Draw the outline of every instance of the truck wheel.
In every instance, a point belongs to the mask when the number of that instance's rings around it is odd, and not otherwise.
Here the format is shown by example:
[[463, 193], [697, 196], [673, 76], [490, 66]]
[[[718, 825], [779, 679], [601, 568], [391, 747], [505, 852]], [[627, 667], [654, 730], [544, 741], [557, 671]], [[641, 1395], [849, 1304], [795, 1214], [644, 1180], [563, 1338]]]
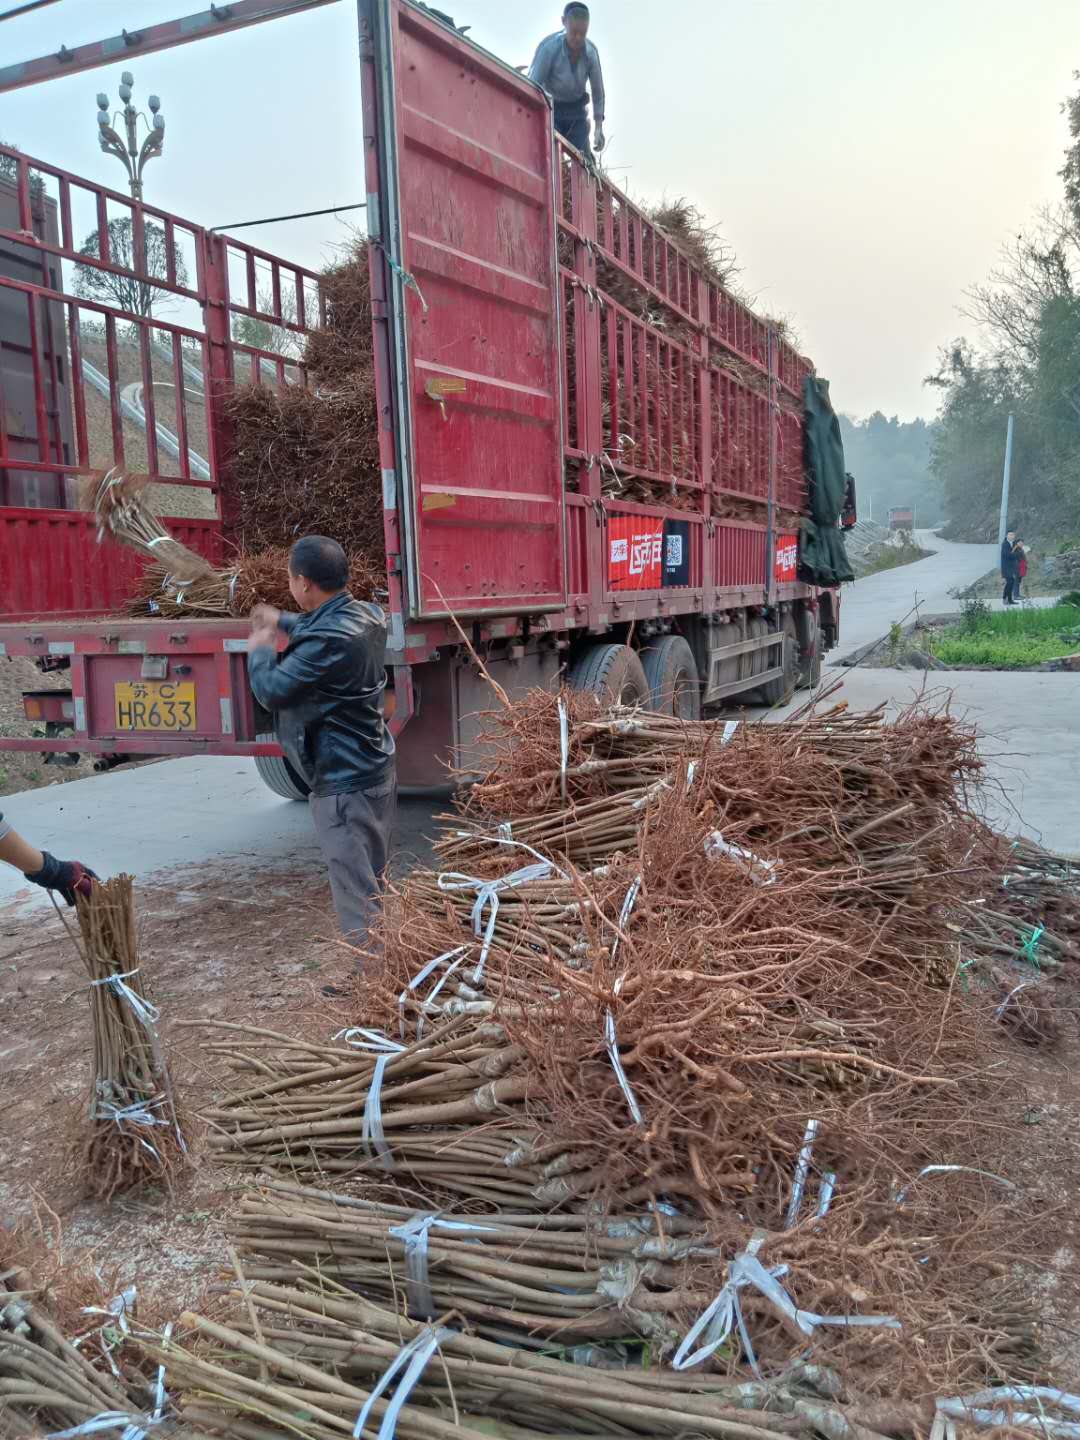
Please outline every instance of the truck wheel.
[[793, 698], [799, 678], [799, 646], [794, 617], [788, 612], [783, 616], [782, 631], [784, 638], [782, 653], [783, 657], [783, 675], [760, 686], [759, 690], [763, 703], [769, 706], [786, 704]]
[[[256, 755], [254, 758], [256, 770], [263, 783], [273, 792], [282, 798], [295, 801], [306, 800], [310, 794], [310, 787], [303, 778], [289, 763], [284, 756], [272, 756]], [[270, 742], [276, 739], [272, 734], [261, 734], [256, 737], [259, 742]]]
[[681, 636], [669, 635], [642, 649], [640, 656], [651, 696], [651, 708], [659, 713], [690, 721], [700, 719], [701, 708], [699, 676], [691, 648]]
[[610, 643], [595, 645], [586, 650], [570, 668], [567, 679], [571, 689], [593, 693], [609, 704], [650, 706], [651, 694], [642, 665], [636, 653], [626, 645]]

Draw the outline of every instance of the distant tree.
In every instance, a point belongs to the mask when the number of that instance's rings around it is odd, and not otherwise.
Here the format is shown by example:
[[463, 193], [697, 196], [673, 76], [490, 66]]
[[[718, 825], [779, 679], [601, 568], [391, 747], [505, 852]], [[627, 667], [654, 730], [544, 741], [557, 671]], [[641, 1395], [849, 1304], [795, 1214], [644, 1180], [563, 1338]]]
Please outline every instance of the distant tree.
[[1024, 367], [1036, 361], [1044, 306], [1055, 300], [1073, 295], [1072, 273], [1080, 260], [1080, 225], [1067, 207], [1043, 209], [1034, 227], [1002, 246], [1000, 263], [992, 270], [986, 283], [974, 285], [966, 293], [968, 303], [962, 313], [984, 329], [996, 357], [1009, 365]]
[[[145, 263], [137, 263], [134, 228], [132, 218], [123, 217], [109, 221], [107, 229], [109, 259], [129, 273], [119, 273], [97, 268], [84, 262], [75, 263], [75, 291], [81, 297], [108, 304], [146, 318], [171, 301], [170, 293], [139, 277], [139, 273], [165, 281], [168, 273], [168, 244], [164, 228], [148, 221], [144, 222]], [[101, 259], [100, 235], [96, 228], [84, 240], [79, 253], [95, 259]], [[182, 286], [188, 285], [188, 276], [182, 255], [174, 243], [173, 250], [176, 283]]]
[[[1080, 89], [1077, 93], [1067, 98], [1062, 107], [1063, 112], [1066, 116], [1072, 142], [1066, 153], [1065, 165], [1060, 173], [1063, 179], [1066, 201], [1076, 222], [1080, 225]], [[1080, 82], [1080, 70], [1074, 73], [1074, 79]]]
[[[280, 355], [289, 360], [298, 360], [303, 350], [304, 336], [299, 332], [258, 317], [232, 312], [232, 333], [234, 342]], [[282, 317], [286, 322], [296, 324], [296, 304], [289, 292], [282, 287], [281, 303]], [[271, 314], [275, 308], [272, 291], [260, 291], [257, 296], [257, 309]]]
[[845, 415], [839, 416], [847, 466], [857, 479], [858, 506], [861, 517], [883, 521], [889, 507], [911, 506], [916, 508], [918, 525], [935, 525], [944, 515], [940, 484], [930, 471], [930, 451], [932, 427], [920, 418], [906, 423], [877, 411], [865, 419], [857, 420]]

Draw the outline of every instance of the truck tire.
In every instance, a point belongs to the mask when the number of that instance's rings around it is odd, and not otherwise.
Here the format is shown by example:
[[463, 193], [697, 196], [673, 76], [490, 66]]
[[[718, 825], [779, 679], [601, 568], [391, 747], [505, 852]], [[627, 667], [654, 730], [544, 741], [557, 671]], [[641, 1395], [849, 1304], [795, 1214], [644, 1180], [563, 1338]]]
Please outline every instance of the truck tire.
[[636, 653], [626, 645], [609, 643], [594, 645], [585, 650], [569, 669], [567, 680], [572, 689], [595, 694], [609, 704], [650, 706], [651, 694], [642, 665]]
[[774, 706], [788, 703], [794, 695], [799, 679], [799, 645], [794, 617], [788, 612], [784, 615], [781, 628], [784, 638], [782, 651], [784, 672], [782, 676], [767, 682], [758, 688], [764, 705]]
[[699, 677], [692, 651], [682, 636], [668, 635], [645, 647], [640, 653], [644, 673], [651, 694], [651, 708], [660, 713], [689, 721], [699, 720], [701, 711], [701, 690]]
[[[254, 758], [256, 770], [261, 780], [272, 792], [286, 800], [299, 801], [306, 800], [310, 794], [310, 787], [307, 783], [289, 763], [284, 756], [272, 756], [256, 755]], [[261, 734], [256, 737], [260, 743], [274, 741], [276, 737], [271, 734]]]

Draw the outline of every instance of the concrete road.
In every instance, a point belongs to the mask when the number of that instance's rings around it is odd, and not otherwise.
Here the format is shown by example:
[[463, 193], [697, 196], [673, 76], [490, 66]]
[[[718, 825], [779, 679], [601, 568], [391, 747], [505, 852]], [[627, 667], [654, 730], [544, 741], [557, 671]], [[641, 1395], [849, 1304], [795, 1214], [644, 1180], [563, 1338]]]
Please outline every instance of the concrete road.
[[[200, 757], [159, 762], [4, 797], [0, 802], [5, 818], [33, 843], [61, 857], [83, 859], [104, 876], [127, 871], [140, 879], [196, 866], [220, 864], [224, 873], [238, 864], [283, 863], [315, 869], [322, 864], [307, 805], [281, 800], [267, 789], [256, 774], [253, 761], [240, 758]], [[428, 858], [432, 815], [445, 808], [445, 803], [404, 799], [399, 804], [394, 869], [400, 873], [418, 857]], [[52, 908], [47, 896], [10, 867], [0, 864], [0, 907], [13, 902], [18, 909], [42, 903]]]
[[824, 684], [843, 678], [843, 690], [834, 698], [847, 700], [852, 709], [869, 709], [886, 700], [893, 714], [921, 697], [932, 705], [948, 704], [953, 713], [975, 724], [980, 733], [979, 745], [991, 782], [984, 795], [989, 820], [1007, 834], [1025, 833], [1052, 849], [1080, 855], [1080, 675], [1059, 673], [973, 671], [925, 673], [885, 669], [825, 669]]
[[921, 561], [864, 577], [843, 590], [841, 606], [841, 644], [836, 655], [844, 655], [887, 634], [893, 622], [904, 623], [913, 619], [916, 606], [924, 615], [959, 610], [959, 602], [948, 594], [950, 590], [972, 583], [997, 565], [999, 552], [996, 544], [970, 545], [943, 541], [930, 531], [916, 531], [918, 544], [936, 553]]

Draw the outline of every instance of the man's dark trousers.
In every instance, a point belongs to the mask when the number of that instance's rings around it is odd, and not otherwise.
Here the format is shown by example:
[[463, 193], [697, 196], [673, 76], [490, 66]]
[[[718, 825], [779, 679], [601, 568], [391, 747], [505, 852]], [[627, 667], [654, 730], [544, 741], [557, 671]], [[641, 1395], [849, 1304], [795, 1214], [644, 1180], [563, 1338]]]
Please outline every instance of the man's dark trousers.
[[1019, 578], [1018, 574], [1010, 573], [1003, 576], [1004, 582], [1002, 599], [1004, 604], [1017, 603], [1016, 594], [1018, 586]]
[[361, 949], [367, 945], [369, 928], [379, 911], [385, 869], [389, 858], [397, 792], [396, 775], [392, 769], [389, 775], [369, 788], [309, 798], [309, 803], [325, 864], [328, 868], [334, 908], [347, 942]]
[[554, 126], [557, 132], [580, 151], [587, 159], [591, 157], [590, 142], [590, 127], [586, 100], [583, 96], [580, 101], [554, 104]]

